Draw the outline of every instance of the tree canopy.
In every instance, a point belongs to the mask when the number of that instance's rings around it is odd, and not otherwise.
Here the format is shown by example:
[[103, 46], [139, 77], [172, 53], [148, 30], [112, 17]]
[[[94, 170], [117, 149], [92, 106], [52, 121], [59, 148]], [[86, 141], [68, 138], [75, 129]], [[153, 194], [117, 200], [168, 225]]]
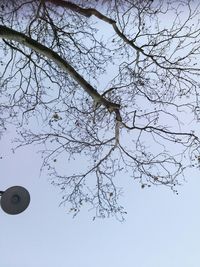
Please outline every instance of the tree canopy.
[[0, 135], [4, 134], [10, 124], [14, 125], [18, 134], [17, 147], [37, 143], [42, 153], [42, 169], [48, 172], [52, 179], [52, 183], [60, 187], [63, 192], [62, 202], [76, 215], [84, 205], [91, 205], [94, 211], [94, 217], [104, 217], [112, 215], [123, 217], [124, 211], [119, 199], [121, 192], [116, 177], [126, 175], [138, 181], [142, 188], [153, 186], [167, 186], [176, 194], [176, 187], [183, 181], [185, 168], [198, 166], [200, 142], [196, 126], [200, 118], [199, 87], [200, 63], [200, 7], [197, 1], [175, 1], [101, 0], [97, 1], [33, 0], [20, 0], [16, 1], [2, 1], [0, 8], [0, 78], [1, 89], [0, 102]]

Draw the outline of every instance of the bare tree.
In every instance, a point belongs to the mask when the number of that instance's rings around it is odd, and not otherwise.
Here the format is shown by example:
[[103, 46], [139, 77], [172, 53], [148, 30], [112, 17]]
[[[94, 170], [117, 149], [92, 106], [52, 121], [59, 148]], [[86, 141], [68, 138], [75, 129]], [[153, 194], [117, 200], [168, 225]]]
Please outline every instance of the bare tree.
[[[76, 215], [84, 204], [94, 207], [95, 217], [102, 217], [113, 215], [123, 218], [124, 210], [118, 201], [121, 191], [116, 177], [120, 173], [138, 180], [142, 188], [154, 185], [164, 185], [177, 192], [175, 188], [184, 178], [184, 170], [189, 167], [198, 165], [199, 151], [199, 139], [194, 127], [200, 117], [199, 91], [200, 83], [199, 79], [200, 71], [199, 61], [200, 49], [200, 5], [194, 1], [151, 1], [125, 0], [95, 1], [34, 0], [2, 1], [0, 9], [1, 64], [0, 129], [2, 134], [9, 123], [15, 125], [18, 133], [18, 146], [37, 143], [42, 149], [43, 164], [41, 168], [47, 170], [52, 178], [52, 183], [61, 187], [63, 191], [63, 203]], [[78, 170], [71, 171], [70, 165], [75, 160]]]

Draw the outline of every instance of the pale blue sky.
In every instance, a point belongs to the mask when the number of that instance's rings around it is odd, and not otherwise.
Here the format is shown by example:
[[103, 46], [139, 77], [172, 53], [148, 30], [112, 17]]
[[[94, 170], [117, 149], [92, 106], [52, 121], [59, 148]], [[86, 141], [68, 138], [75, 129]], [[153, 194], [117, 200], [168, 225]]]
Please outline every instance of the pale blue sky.
[[1, 231], [0, 244], [1, 260], [0, 267], [41, 267], [45, 266], [52, 267], [105, 267], [109, 266], [118, 267], [200, 267], [200, 214], [199, 210], [200, 196], [200, 175], [199, 170], [188, 170], [186, 174], [187, 183], [180, 187], [178, 196], [166, 188], [154, 187], [143, 189], [127, 175], [126, 177], [120, 177], [124, 185], [124, 195], [121, 200], [128, 213], [125, 222], [121, 223], [113, 219], [98, 220], [92, 221], [92, 212], [84, 211], [74, 219], [66, 211], [64, 207], [59, 207], [61, 195], [58, 189], [50, 185], [48, 178], [43, 174], [39, 178], [39, 169], [41, 165], [40, 155], [36, 153], [37, 147], [28, 147], [18, 150], [14, 155], [10, 151], [11, 146], [10, 139], [12, 131], [6, 134], [0, 144], [0, 155], [4, 156], [0, 161], [0, 190], [4, 190], [13, 185], [20, 185], [26, 187], [31, 195], [31, 204], [23, 214], [12, 216], [6, 214], [0, 209], [0, 219]]
[[165, 188], [154, 187], [142, 190], [134, 181], [130, 181], [128, 177], [120, 177], [124, 180], [125, 192], [122, 202], [128, 211], [125, 222], [121, 223], [113, 219], [109, 219], [92, 221], [92, 213], [84, 211], [74, 219], [66, 212], [64, 207], [58, 207], [61, 196], [58, 190], [50, 185], [47, 178], [43, 175], [39, 178], [40, 157], [36, 152], [36, 148], [23, 148], [15, 154], [9, 153], [9, 135], [6, 135], [1, 144], [1, 152], [4, 157], [0, 162], [1, 171], [0, 176], [2, 190], [14, 185], [24, 185], [31, 193], [31, 203], [28, 209], [22, 214], [13, 216], [6, 214], [0, 209], [1, 233], [0, 243], [1, 255], [1, 267], [41, 267], [46, 266], [51, 267], [55, 266], [62, 267], [68, 266], [73, 267], [89, 267], [112, 266], [119, 267], [123, 266], [130, 267], [134, 266], [141, 267], [199, 267], [200, 261], [199, 249], [200, 245], [200, 220], [199, 209], [200, 197], [199, 190], [200, 186], [199, 171], [187, 171], [188, 182], [180, 187], [178, 196]]

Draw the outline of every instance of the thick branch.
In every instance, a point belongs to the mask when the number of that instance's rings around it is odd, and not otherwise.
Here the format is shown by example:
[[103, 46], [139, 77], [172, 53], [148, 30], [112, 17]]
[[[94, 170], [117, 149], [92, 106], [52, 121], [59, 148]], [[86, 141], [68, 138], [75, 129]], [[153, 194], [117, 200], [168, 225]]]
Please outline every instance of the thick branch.
[[92, 17], [90, 16], [94, 15], [98, 18], [110, 24], [115, 23], [115, 21], [102, 14], [102, 13], [93, 8], [83, 8], [75, 4], [70, 2], [71, 1], [55, 0], [47, 0], [47, 2], [50, 2], [55, 5], [64, 7], [76, 12], [80, 14], [85, 16], [86, 17]]
[[53, 4], [64, 7], [76, 12], [81, 13], [79, 14], [83, 15], [87, 17], [90, 17], [91, 16], [90, 12], [87, 12], [87, 9], [81, 7], [75, 4], [68, 1], [56, 0], [47, 0], [47, 2], [51, 2]]
[[143, 52], [144, 52], [141, 48], [137, 46], [122, 33], [119, 29], [116, 24], [116, 21], [104, 15], [100, 12], [97, 10], [93, 8], [83, 8], [79, 6], [68, 1], [58, 0], [47, 0], [47, 2], [50, 2], [55, 5], [64, 7], [79, 13], [87, 17], [95, 16], [101, 20], [106, 22], [112, 25], [113, 28], [119, 37], [123, 39], [126, 43], [130, 45], [135, 49], [138, 51]]
[[[164, 66], [158, 62], [155, 58], [155, 55], [149, 54], [151, 53], [146, 53], [142, 48], [136, 45], [133, 41], [134, 40], [129, 40], [126, 36], [118, 27], [116, 21], [104, 15], [100, 12], [97, 10], [93, 8], [83, 8], [75, 4], [68, 1], [60, 0], [47, 0], [47, 2], [50, 2], [55, 5], [64, 7], [74, 11], [86, 17], [89, 17], [94, 16], [101, 20], [106, 22], [107, 23], [111, 24], [115, 32], [123, 41], [134, 49], [141, 53], [145, 56], [151, 59], [158, 67], [163, 68], [167, 70], [173, 69], [182, 70], [193, 70], [197, 71], [200, 69], [196, 68], [190, 68], [184, 67], [184, 69], [178, 66], [168, 66]], [[175, 63], [169, 62], [172, 65]]]
[[110, 112], [115, 112], [116, 114], [117, 120], [119, 117], [119, 113], [120, 105], [109, 101], [99, 94], [96, 89], [89, 84], [70, 64], [67, 60], [64, 59], [55, 52], [33, 39], [29, 37], [24, 34], [9, 28], [5, 26], [0, 25], [0, 37], [8, 40], [15, 41], [39, 53], [55, 62], [58, 66], [68, 73], [82, 88], [92, 97], [95, 102], [105, 106], [109, 111]]

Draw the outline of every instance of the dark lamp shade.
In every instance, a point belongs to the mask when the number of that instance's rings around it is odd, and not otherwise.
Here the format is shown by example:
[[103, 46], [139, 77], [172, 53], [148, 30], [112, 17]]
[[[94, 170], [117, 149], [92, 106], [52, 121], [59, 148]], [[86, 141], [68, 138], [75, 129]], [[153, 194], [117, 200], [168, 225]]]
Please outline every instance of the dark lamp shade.
[[28, 191], [23, 187], [19, 186], [14, 186], [9, 188], [5, 191], [3, 193], [0, 200], [3, 211], [11, 215], [15, 215], [20, 213], [24, 211], [28, 206], [30, 202], [30, 195]]

